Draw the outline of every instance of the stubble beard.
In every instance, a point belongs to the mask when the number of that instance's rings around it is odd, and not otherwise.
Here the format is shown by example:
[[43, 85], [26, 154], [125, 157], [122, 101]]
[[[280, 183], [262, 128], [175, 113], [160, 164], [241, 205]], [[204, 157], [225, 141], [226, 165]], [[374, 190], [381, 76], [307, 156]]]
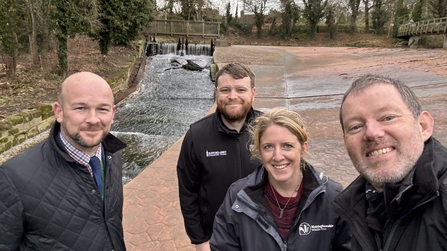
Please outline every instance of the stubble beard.
[[[398, 159], [395, 167], [388, 167], [393, 169], [388, 170], [384, 170], [388, 164], [388, 161], [383, 161], [374, 163], [374, 167], [368, 167], [366, 163], [361, 158], [354, 157], [351, 153], [349, 154], [352, 160], [354, 160], [353, 163], [358, 172], [370, 182], [375, 188], [382, 187], [387, 183], [396, 183], [403, 180], [410, 172], [413, 168], [423, 151], [423, 145], [420, 149], [414, 148], [412, 152], [406, 153], [402, 152], [397, 141], [393, 140], [391, 143], [391, 145], [395, 146], [395, 151], [397, 151]], [[382, 144], [383, 142], [374, 141], [363, 147], [361, 152], [362, 156], [366, 155], [365, 149], [371, 149], [370, 147], [373, 145]], [[414, 137], [409, 144], [413, 146], [417, 146], [422, 141], [421, 137]]]
[[99, 140], [92, 143], [87, 143], [81, 135], [80, 132], [73, 133], [69, 133], [67, 129], [66, 128], [62, 128], [66, 137], [68, 137], [70, 141], [75, 143], [78, 147], [83, 148], [79, 150], [81, 150], [85, 151], [88, 149], [94, 148], [98, 146], [101, 142], [107, 135], [108, 134], [103, 131], [101, 131], [102, 134]]

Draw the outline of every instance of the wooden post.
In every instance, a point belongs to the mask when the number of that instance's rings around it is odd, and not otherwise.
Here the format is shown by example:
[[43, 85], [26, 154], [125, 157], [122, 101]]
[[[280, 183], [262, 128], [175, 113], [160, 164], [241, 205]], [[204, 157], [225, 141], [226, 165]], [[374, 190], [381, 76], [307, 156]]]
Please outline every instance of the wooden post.
[[394, 22], [391, 22], [388, 29], [388, 33], [387, 38], [391, 37], [390, 36], [390, 33], [393, 28], [394, 24]]
[[444, 39], [443, 48], [447, 48], [447, 34], [444, 34]]

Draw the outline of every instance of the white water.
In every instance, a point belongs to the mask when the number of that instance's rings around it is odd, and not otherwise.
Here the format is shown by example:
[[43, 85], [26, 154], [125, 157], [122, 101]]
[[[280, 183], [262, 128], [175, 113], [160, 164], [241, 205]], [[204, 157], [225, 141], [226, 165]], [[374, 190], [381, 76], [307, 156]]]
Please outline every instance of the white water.
[[[127, 183], [137, 175], [156, 159], [183, 135], [192, 123], [204, 116], [209, 110], [213, 103], [213, 92], [214, 84], [210, 78], [209, 66], [212, 62], [212, 56], [180, 56], [173, 54], [159, 55], [148, 58], [145, 74], [141, 84], [141, 90], [124, 103], [118, 107], [115, 122], [112, 128], [112, 133], [129, 145], [122, 153], [124, 162], [123, 173], [123, 184]], [[171, 64], [172, 59], [185, 64], [187, 59], [192, 60], [199, 65], [206, 68], [202, 71], [190, 71]]]

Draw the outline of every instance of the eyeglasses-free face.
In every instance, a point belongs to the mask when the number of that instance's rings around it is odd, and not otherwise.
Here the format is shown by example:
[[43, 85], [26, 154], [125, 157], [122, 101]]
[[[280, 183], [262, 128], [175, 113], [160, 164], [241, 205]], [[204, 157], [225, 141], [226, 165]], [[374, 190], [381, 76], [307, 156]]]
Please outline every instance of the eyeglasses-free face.
[[252, 108], [252, 104], [254, 100], [256, 89], [250, 85], [251, 81], [249, 77], [247, 77], [240, 79], [234, 79], [230, 74], [224, 74], [218, 78], [217, 85], [215, 89], [215, 97], [217, 106], [217, 110], [221, 112], [224, 123], [231, 129], [240, 130], [240, 128], [232, 128], [230, 123], [243, 123], [245, 120], [247, 114], [250, 110]]
[[240, 86], [231, 87], [229, 86], [222, 86], [220, 87], [216, 87], [216, 89], [220, 94], [225, 95], [229, 95], [232, 91], [233, 90], [238, 94], [242, 95], [248, 93], [248, 92], [251, 88], [252, 87]]

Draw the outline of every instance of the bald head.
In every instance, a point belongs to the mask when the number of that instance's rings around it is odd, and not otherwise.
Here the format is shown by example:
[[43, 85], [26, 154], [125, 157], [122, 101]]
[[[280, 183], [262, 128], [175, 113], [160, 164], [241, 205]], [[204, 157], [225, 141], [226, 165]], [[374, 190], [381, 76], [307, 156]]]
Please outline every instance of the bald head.
[[111, 95], [112, 99], [112, 103], [114, 104], [113, 93], [109, 85], [103, 78], [96, 74], [89, 72], [79, 72], [71, 75], [64, 80], [60, 88], [60, 91], [58, 97], [58, 102], [63, 105], [64, 98], [71, 93], [79, 91], [84, 91], [88, 93], [99, 93], [109, 95]]
[[111, 128], [116, 110], [114, 103], [113, 93], [110, 87], [106, 81], [98, 75], [88, 72], [79, 72], [70, 76], [62, 83], [58, 101], [54, 103], [53, 108], [56, 119], [61, 125], [61, 134], [71, 145], [91, 156], [96, 152], [101, 142], [107, 135]]

